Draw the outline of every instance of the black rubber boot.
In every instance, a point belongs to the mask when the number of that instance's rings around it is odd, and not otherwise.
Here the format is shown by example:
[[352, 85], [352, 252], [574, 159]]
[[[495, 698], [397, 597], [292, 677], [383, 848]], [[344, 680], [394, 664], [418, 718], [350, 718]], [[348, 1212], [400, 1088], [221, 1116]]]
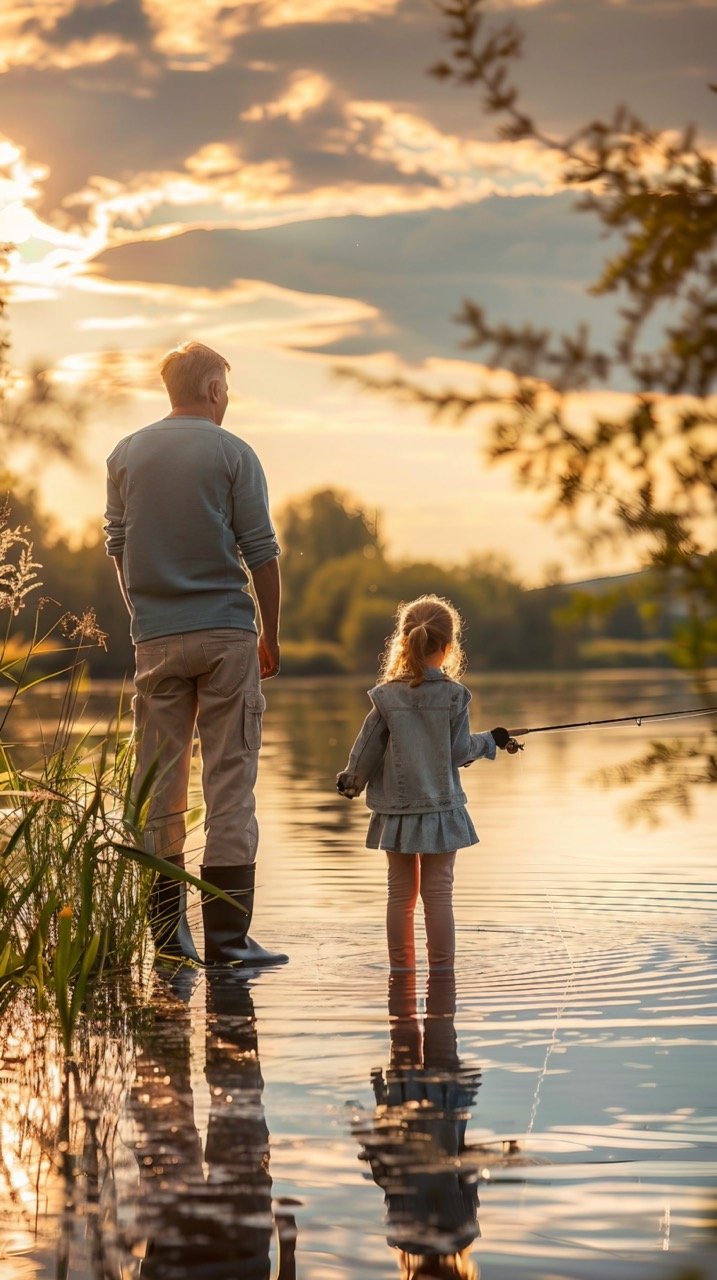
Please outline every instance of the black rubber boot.
[[227, 893], [246, 910], [241, 911], [219, 898], [202, 892], [202, 909], [205, 939], [205, 961], [208, 965], [240, 963], [249, 966], [264, 966], [287, 963], [287, 954], [268, 951], [253, 940], [248, 933], [253, 911], [255, 876], [255, 864], [234, 866], [202, 866], [201, 878]]
[[186, 884], [173, 879], [159, 872], [150, 893], [149, 906], [149, 917], [151, 930], [158, 957], [177, 961], [188, 960], [201, 964], [201, 960], [194, 944], [190, 928], [186, 916]]

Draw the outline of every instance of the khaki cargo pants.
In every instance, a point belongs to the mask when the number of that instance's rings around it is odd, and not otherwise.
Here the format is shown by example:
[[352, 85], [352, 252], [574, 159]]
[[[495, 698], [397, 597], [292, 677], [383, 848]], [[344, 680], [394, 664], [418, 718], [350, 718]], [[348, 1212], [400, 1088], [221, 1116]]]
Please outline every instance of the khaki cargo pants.
[[204, 865], [211, 866], [245, 865], [255, 862], [258, 840], [254, 793], [265, 703], [260, 684], [256, 633], [244, 630], [224, 628], [174, 634], [137, 644], [134, 710], [137, 759], [135, 775], [135, 795], [153, 764], [158, 769], [151, 793], [143, 840], [146, 851], [180, 860], [185, 839], [189, 779], [195, 724], [198, 731], [202, 760], [202, 787], [206, 809]]

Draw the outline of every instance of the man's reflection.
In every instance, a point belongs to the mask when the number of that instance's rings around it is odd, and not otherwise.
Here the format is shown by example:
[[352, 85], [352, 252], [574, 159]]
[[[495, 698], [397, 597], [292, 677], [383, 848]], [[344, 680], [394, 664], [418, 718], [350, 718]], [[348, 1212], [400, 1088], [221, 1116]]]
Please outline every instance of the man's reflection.
[[385, 1192], [388, 1243], [396, 1250], [403, 1279], [477, 1280], [478, 1271], [470, 1257], [471, 1247], [479, 1232], [476, 1164], [464, 1159], [466, 1128], [480, 1083], [480, 1070], [464, 1067], [458, 1058], [455, 1025], [455, 978], [449, 973], [433, 974], [429, 977], [425, 1016], [422, 1028], [417, 1013], [415, 973], [391, 975], [389, 990], [389, 1011], [391, 1046], [389, 1066], [371, 1073], [377, 1109], [369, 1123], [357, 1123], [354, 1130], [362, 1145], [361, 1158], [369, 1162], [374, 1180]]
[[131, 1109], [140, 1131], [136, 1154], [141, 1173], [140, 1223], [148, 1241], [140, 1272], [142, 1280], [184, 1280], [189, 1277], [210, 1280], [269, 1280], [271, 1269], [270, 1250], [275, 1227], [278, 1235], [278, 1280], [295, 1280], [295, 1220], [289, 1213], [273, 1213], [269, 1164], [269, 1135], [262, 1102], [263, 1081], [259, 1059], [255, 1015], [250, 986], [245, 977], [227, 971], [206, 973], [206, 1077], [210, 1095], [208, 1129], [204, 1153], [195, 1124], [190, 1069], [191, 1014], [187, 1003], [193, 976], [184, 969], [158, 1000], [153, 1027], [143, 1038], [143, 1050], [132, 1092]]

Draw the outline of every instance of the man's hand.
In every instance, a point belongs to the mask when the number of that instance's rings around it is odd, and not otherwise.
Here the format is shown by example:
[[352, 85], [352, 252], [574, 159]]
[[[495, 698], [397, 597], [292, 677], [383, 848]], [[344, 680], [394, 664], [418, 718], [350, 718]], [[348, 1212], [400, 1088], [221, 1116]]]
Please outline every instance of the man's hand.
[[276, 675], [280, 668], [280, 647], [278, 641], [269, 642], [262, 631], [259, 637], [258, 644], [258, 651], [260, 675], [260, 679], [267, 679]]

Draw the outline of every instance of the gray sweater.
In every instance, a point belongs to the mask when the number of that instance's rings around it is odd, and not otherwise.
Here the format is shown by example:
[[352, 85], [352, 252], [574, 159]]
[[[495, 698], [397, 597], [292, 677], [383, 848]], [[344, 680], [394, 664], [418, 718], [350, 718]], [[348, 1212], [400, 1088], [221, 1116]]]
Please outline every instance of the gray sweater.
[[249, 573], [280, 554], [269, 512], [266, 482], [261, 463], [248, 444], [206, 418], [164, 418], [120, 440], [107, 461], [106, 549], [109, 556], [121, 559], [132, 610], [131, 633], [135, 643], [165, 635], [211, 628], [256, 629], [254, 604], [248, 589]]

